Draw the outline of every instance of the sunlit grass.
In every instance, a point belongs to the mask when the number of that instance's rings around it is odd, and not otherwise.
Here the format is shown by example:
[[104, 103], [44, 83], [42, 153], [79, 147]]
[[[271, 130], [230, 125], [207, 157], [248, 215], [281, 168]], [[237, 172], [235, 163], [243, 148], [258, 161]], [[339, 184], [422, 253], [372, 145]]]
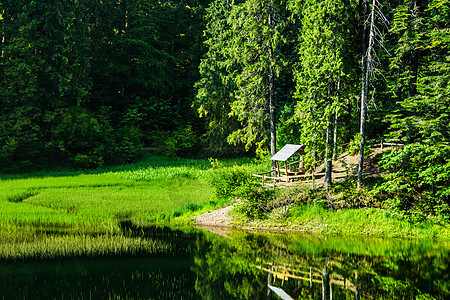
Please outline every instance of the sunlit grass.
[[[201, 210], [210, 204], [215, 205], [213, 189], [208, 182], [208, 175], [213, 166], [208, 160], [198, 160], [149, 156], [145, 159], [134, 164], [85, 171], [71, 170], [51, 170], [31, 173], [3, 175], [0, 180], [0, 226], [5, 228], [12, 225], [32, 228], [58, 230], [72, 232], [117, 232], [122, 218], [138, 223], [152, 223], [158, 218]], [[252, 164], [250, 159], [220, 161], [223, 166], [238, 164]]]
[[133, 238], [119, 235], [117, 236], [100, 236], [78, 235], [66, 235], [62, 236], [46, 235], [41, 235], [29, 240], [4, 242], [0, 244], [0, 260], [46, 259], [61, 257], [90, 256], [94, 257], [101, 256], [120, 255], [124, 254], [128, 255], [145, 254], [169, 254], [175, 251], [172, 245], [159, 241], [149, 239], [137, 238]]
[[369, 236], [410, 238], [430, 238], [444, 240], [450, 240], [450, 227], [425, 222], [419, 225], [410, 223], [406, 220], [402, 220], [397, 217], [392, 216], [389, 211], [385, 210], [372, 208], [366, 209], [351, 209], [334, 211], [317, 206], [300, 206], [292, 209], [288, 221], [292, 224], [296, 224], [292, 227], [307, 231], [335, 235], [360, 236], [364, 235]]
[[[49, 170], [31, 173], [2, 175], [0, 179], [0, 260], [5, 259], [51, 258], [61, 256], [93, 256], [125, 253], [132, 254], [138, 251], [145, 251], [149, 253], [161, 253], [171, 251], [169, 245], [145, 239], [127, 237], [122, 231], [121, 223], [126, 222], [143, 225], [165, 222], [173, 217], [186, 216], [181, 221], [186, 222], [189, 215], [196, 212], [213, 208], [219, 204], [214, 198], [214, 191], [207, 179], [214, 166], [207, 160], [197, 160], [149, 156], [138, 163], [93, 170]], [[221, 161], [222, 166], [251, 163], [250, 159]]]

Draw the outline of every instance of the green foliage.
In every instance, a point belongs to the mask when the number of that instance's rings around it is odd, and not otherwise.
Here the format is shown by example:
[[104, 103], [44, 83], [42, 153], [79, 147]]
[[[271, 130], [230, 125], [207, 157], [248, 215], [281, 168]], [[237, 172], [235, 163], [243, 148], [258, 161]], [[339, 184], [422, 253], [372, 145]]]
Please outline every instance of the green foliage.
[[[350, 180], [343, 182], [336, 182], [331, 189], [325, 196], [327, 200], [328, 207], [332, 208], [336, 210], [344, 209], [367, 208], [387, 208], [382, 202], [382, 196], [378, 190], [367, 187], [368, 188], [355, 189], [355, 182]], [[369, 180], [367, 180], [366, 185], [369, 186]]]
[[385, 176], [385, 182], [381, 185], [380, 189], [388, 194], [388, 198], [386, 202], [393, 210], [407, 216], [414, 222], [424, 220], [426, 216], [437, 216], [448, 222], [450, 214], [450, 146], [445, 144], [434, 144], [430, 145], [416, 144], [410, 144], [401, 149], [392, 151], [385, 154], [379, 164], [383, 167], [391, 172]]
[[450, 62], [448, 52], [450, 45], [450, 34], [448, 30], [450, 23], [450, 6], [448, 0], [440, 1], [426, 1], [428, 5], [410, 5], [407, 0], [399, 6], [394, 17], [394, 23], [391, 31], [401, 36], [394, 48], [395, 54], [391, 60], [391, 69], [396, 72], [396, 78], [390, 82], [394, 92], [393, 97], [396, 101], [396, 107], [389, 116], [392, 123], [391, 128], [391, 136], [409, 143], [416, 143], [428, 140], [433, 143], [448, 142], [450, 138], [448, 127], [450, 121], [448, 111], [450, 90], [449, 86], [450, 78]]
[[237, 211], [247, 217], [252, 218], [261, 219], [267, 216], [267, 213], [271, 211], [270, 206], [274, 198], [275, 194], [275, 190], [266, 188], [257, 183], [249, 181], [245, 184], [241, 185], [237, 190], [236, 194], [241, 202], [237, 207]]
[[165, 138], [166, 153], [165, 154], [169, 156], [175, 156], [173, 155], [183, 156], [187, 156], [186, 153], [190, 152], [196, 141], [196, 138], [191, 126], [187, 126], [174, 131], [170, 135], [170, 136]]
[[279, 69], [282, 63], [279, 53], [283, 43], [281, 32], [285, 25], [281, 16], [285, 7], [278, 1], [249, 0], [234, 3], [227, 19], [231, 33], [226, 44], [227, 62], [226, 66], [229, 71], [227, 75], [227, 81], [233, 84], [233, 100], [230, 104], [230, 116], [234, 117], [241, 123], [241, 127], [231, 133], [228, 137], [228, 142], [235, 144], [244, 143], [246, 151], [256, 146], [258, 150], [266, 150], [271, 142], [275, 142], [275, 138], [271, 135], [270, 130], [274, 131], [275, 117], [274, 111], [275, 107], [275, 90], [274, 85], [279, 74]]
[[[350, 142], [347, 148], [346, 152], [350, 155], [356, 155], [360, 153], [360, 148], [361, 134], [359, 133], [358, 132]], [[364, 146], [364, 155], [365, 157], [370, 155], [373, 151], [366, 143]]]
[[[203, 1], [148, 1], [136, 0], [95, 2], [83, 0], [79, 1], [62, 0], [34, 2], [5, 0], [1, 2], [0, 45], [0, 163], [2, 171], [15, 171], [26, 168], [69, 163], [82, 167], [96, 167], [105, 164], [129, 162], [139, 156], [141, 146], [153, 146], [155, 132], [170, 132], [179, 127], [188, 127], [194, 124], [193, 113], [190, 108], [193, 85], [198, 78], [197, 63], [202, 52]], [[192, 135], [199, 135], [193, 125]]]
[[113, 147], [111, 156], [113, 157], [112, 161], [118, 163], [129, 163], [133, 161], [141, 155], [143, 143], [142, 141], [143, 137], [143, 133], [139, 127], [135, 125], [125, 126], [116, 131], [116, 140]]
[[112, 129], [109, 124], [97, 118], [91, 113], [80, 107], [73, 107], [62, 113], [52, 133], [55, 141], [55, 147], [67, 156], [75, 165], [83, 168], [90, 167], [102, 166], [104, 162], [104, 157], [108, 155], [111, 150], [113, 143], [111, 136]]
[[[341, 133], [352, 123], [346, 110], [351, 106], [355, 92], [354, 82], [356, 73], [358, 59], [354, 50], [356, 34], [356, 10], [355, 3], [347, 3], [343, 1], [330, 0], [320, 1], [289, 1], [293, 15], [298, 17], [301, 26], [298, 32], [298, 42], [295, 49], [298, 53], [298, 57], [294, 67], [294, 80], [296, 87], [296, 112], [293, 119], [299, 126], [301, 143], [306, 145], [309, 153], [308, 161], [315, 163], [316, 158], [322, 161], [322, 157], [314, 157], [326, 149], [326, 128], [330, 129], [329, 134], [335, 117], [345, 116], [345, 124], [337, 123], [338, 129]], [[328, 148], [331, 152], [330, 137]]]
[[230, 29], [230, 25], [227, 19], [232, 8], [229, 1], [223, 0], [217, 0], [212, 2], [206, 10], [206, 26], [205, 35], [206, 39], [204, 43], [208, 46], [207, 52], [200, 61], [199, 70], [201, 78], [195, 85], [197, 92], [193, 105], [197, 110], [200, 118], [205, 119], [206, 131], [203, 137], [206, 143], [204, 145], [207, 155], [222, 157], [233, 156], [244, 151], [239, 147], [232, 145], [227, 142], [227, 137], [233, 132], [240, 128], [237, 118], [230, 116], [231, 109], [230, 104], [234, 101], [233, 92], [236, 88], [230, 75], [238, 66], [231, 64], [229, 58], [228, 40], [232, 38], [232, 33]]
[[360, 149], [360, 143], [361, 137], [360, 133], [356, 133], [354, 137], [350, 142], [347, 149], [347, 153], [350, 155], [355, 155], [359, 153]]
[[223, 198], [228, 199], [238, 196], [238, 192], [241, 186], [246, 186], [250, 180], [250, 174], [242, 167], [236, 166], [226, 168], [221, 168], [217, 169], [212, 172], [210, 181], [211, 185], [215, 188], [215, 194], [219, 199]]

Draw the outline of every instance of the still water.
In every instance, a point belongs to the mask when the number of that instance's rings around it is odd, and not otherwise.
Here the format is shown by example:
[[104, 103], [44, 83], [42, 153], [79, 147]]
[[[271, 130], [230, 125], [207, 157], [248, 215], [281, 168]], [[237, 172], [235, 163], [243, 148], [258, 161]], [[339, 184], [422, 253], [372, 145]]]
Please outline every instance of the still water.
[[150, 239], [160, 239], [170, 244], [178, 250], [165, 255], [128, 255], [124, 253], [111, 257], [93, 257], [61, 258], [56, 260], [0, 262], [0, 299], [450, 299], [449, 257], [450, 243], [392, 239], [327, 237], [295, 233], [278, 233], [246, 232], [237, 230], [212, 232], [202, 229], [187, 232], [170, 230], [165, 228], [140, 229], [138, 234]]

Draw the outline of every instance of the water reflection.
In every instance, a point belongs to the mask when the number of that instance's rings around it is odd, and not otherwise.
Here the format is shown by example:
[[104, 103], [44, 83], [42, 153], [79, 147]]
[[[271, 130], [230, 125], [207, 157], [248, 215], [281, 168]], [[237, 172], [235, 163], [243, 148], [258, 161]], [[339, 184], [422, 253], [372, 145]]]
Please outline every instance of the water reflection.
[[308, 235], [290, 234], [253, 234], [238, 232], [232, 232], [226, 238], [210, 235], [202, 249], [207, 249], [196, 258], [196, 273], [201, 275], [197, 280], [196, 286], [204, 287], [201, 296], [210, 299], [219, 289], [221, 298], [253, 299], [450, 299], [450, 284], [448, 270], [449, 243], [424, 242], [386, 239], [370, 239], [326, 238]]
[[179, 250], [167, 254], [155, 256], [144, 255], [133, 256], [122, 253], [113, 257], [83, 257], [41, 261], [0, 262], [0, 299], [200, 299], [450, 299], [449, 263], [450, 243], [443, 243], [385, 239], [360, 239], [324, 237], [296, 234], [273, 234], [236, 231], [222, 231], [213, 233], [204, 230], [174, 231], [168, 229], [128, 227], [128, 235], [164, 240]]

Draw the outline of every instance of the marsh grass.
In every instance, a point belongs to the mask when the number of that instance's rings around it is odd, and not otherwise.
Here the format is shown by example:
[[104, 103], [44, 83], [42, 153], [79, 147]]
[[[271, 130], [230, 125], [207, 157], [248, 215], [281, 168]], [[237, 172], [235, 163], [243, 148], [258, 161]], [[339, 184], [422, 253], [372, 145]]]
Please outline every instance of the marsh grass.
[[[167, 222], [174, 218], [178, 218], [180, 222], [188, 222], [194, 213], [212, 209], [223, 203], [215, 202], [213, 189], [207, 180], [214, 167], [210, 161], [149, 156], [137, 163], [94, 170], [48, 170], [32, 173], [0, 175], [0, 258], [10, 259], [14, 257], [50, 257], [54, 255], [76, 255], [107, 254], [116, 246], [119, 252], [131, 252], [140, 247], [161, 247], [141, 241], [132, 241], [122, 235], [120, 224], [125, 221], [143, 226], [150, 224]], [[253, 165], [250, 159], [220, 161], [221, 167], [236, 165]], [[113, 238], [95, 238], [108, 236]]]
[[128, 237], [120, 235], [115, 236], [105, 235], [94, 236], [84, 235], [65, 235], [61, 236], [55, 235], [36, 235], [33, 239], [11, 242], [4, 242], [0, 244], [0, 260], [18, 260], [41, 259], [50, 259], [62, 257], [90, 257], [107, 256], [130, 255], [144, 255], [173, 254], [176, 250], [171, 244], [144, 238]]

